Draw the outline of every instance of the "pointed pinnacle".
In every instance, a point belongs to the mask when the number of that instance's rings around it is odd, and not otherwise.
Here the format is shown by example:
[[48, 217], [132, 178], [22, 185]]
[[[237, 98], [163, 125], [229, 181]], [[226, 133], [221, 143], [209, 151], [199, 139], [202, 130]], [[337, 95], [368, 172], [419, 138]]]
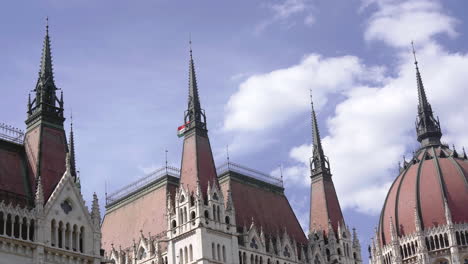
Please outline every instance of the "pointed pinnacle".
[[49, 31], [48, 18], [46, 18], [46, 34], [44, 40], [42, 53], [40, 70], [39, 75], [41, 78], [46, 79], [44, 80], [49, 79], [53, 80], [53, 73], [52, 60], [50, 42]]
[[190, 47], [190, 51], [189, 72], [189, 92], [188, 111], [193, 113], [192, 114], [191, 118], [198, 118], [199, 115], [201, 111], [200, 101], [199, 99], [197, 83], [195, 69], [194, 62], [192, 54], [192, 50]]

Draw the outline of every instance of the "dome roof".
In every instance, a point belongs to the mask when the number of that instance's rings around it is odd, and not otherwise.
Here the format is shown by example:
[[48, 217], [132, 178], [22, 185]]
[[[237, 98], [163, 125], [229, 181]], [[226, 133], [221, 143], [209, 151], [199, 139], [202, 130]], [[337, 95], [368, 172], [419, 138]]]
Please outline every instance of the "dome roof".
[[411, 161], [405, 163], [399, 175], [393, 183], [388, 193], [381, 213], [378, 231], [378, 236], [382, 245], [390, 244], [391, 238], [391, 225], [399, 237], [408, 235], [416, 231], [417, 219], [421, 224], [421, 228], [426, 229], [446, 224], [449, 216], [453, 223], [468, 222], [468, 162], [465, 152], [461, 155], [444, 145], [439, 144], [423, 147], [417, 151]]

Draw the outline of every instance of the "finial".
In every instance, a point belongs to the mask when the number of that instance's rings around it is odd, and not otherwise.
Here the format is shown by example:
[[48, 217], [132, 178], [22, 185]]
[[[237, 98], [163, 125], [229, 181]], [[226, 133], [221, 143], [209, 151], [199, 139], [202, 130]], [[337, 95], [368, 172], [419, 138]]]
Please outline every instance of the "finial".
[[416, 54], [414, 46], [414, 42], [412, 40], [411, 45], [412, 45], [412, 49], [414, 60], [416, 62], [414, 62], [417, 68], [418, 62], [417, 61]]
[[453, 149], [453, 155], [452, 153], [453, 157], [458, 158], [458, 154], [454, 144], [452, 145]]
[[190, 55], [192, 58], [192, 46], [191, 33], [189, 33], [189, 45]]
[[167, 171], [168, 165], [168, 151], [166, 148], [165, 153], [165, 165]]
[[229, 145], [226, 145], [226, 149], [227, 159], [228, 164], [230, 160], [229, 151]]
[[463, 147], [463, 157], [465, 160], [468, 159], [467, 154], [465, 150], [465, 147]]
[[280, 173], [281, 181], [283, 181], [283, 166], [284, 165], [280, 164]]
[[46, 17], [46, 31], [48, 34], [49, 24], [49, 19], [47, 15]]

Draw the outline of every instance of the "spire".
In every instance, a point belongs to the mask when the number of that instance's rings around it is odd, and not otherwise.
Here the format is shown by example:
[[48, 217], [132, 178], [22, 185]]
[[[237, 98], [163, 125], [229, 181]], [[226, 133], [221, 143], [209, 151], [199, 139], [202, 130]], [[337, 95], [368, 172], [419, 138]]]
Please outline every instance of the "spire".
[[390, 227], [391, 237], [391, 241], [396, 241], [398, 238], [398, 236], [394, 226], [392, 216], [390, 219]]
[[58, 89], [54, 82], [53, 65], [52, 61], [51, 46], [49, 34], [49, 29], [48, 18], [46, 18], [46, 30], [43, 44], [38, 80], [34, 92], [36, 93], [35, 97], [28, 105], [28, 119], [26, 122], [28, 125], [33, 124], [37, 117], [42, 117], [41, 118], [45, 117], [50, 121], [56, 121], [57, 124], [63, 125], [64, 118], [63, 117], [63, 94], [59, 99], [55, 93]]
[[189, 71], [189, 87], [188, 104], [188, 108], [185, 114], [185, 123], [189, 123], [187, 131], [195, 127], [203, 129], [201, 130], [206, 130], [206, 117], [204, 112], [201, 108], [196, 77], [195, 69], [192, 51], [191, 44], [191, 39], [189, 43], [190, 44], [190, 48]]
[[313, 156], [311, 162], [312, 177], [320, 174], [324, 174], [324, 176], [331, 176], [330, 172], [328, 159], [326, 158], [324, 154], [319, 131], [318, 124], [312, 98], [312, 92], [310, 89], [311, 109], [312, 132], [313, 140]]
[[99, 204], [98, 199], [96, 193], [93, 194], [93, 200], [92, 205], [91, 216], [94, 224], [98, 229], [100, 226], [101, 218]]
[[452, 223], [453, 225], [452, 216], [447, 200], [448, 199], [444, 199], [445, 219], [446, 217], [447, 224], [451, 225]]
[[427, 98], [419, 69], [413, 42], [412, 43], [413, 53], [416, 69], [417, 86], [418, 94], [418, 115], [416, 123], [416, 128], [417, 132], [418, 140], [421, 144], [423, 148], [430, 145], [436, 145], [440, 144], [440, 139], [442, 134], [439, 121], [435, 119], [433, 113], [432, 108]]
[[44, 196], [43, 187], [42, 183], [41, 176], [38, 176], [37, 179], [35, 197], [35, 202], [36, 208], [42, 208], [44, 204]]
[[70, 167], [72, 176], [75, 178], [75, 182], [77, 178], [75, 155], [74, 139], [73, 124], [73, 118], [71, 113], [70, 117], [71, 121], [70, 126], [70, 140], [69, 144], [70, 162]]
[[46, 34], [44, 40], [42, 52], [41, 63], [40, 68], [39, 77], [45, 79], [49, 79], [49, 77], [52, 82], [53, 80], [53, 69], [51, 51], [50, 40], [49, 35], [49, 31], [48, 16], [46, 19]]
[[212, 152], [208, 136], [206, 125], [206, 117], [204, 112], [201, 108], [200, 103], [193, 59], [192, 50], [190, 47], [189, 74], [189, 85], [188, 108], [185, 112], [184, 117], [183, 133], [184, 137], [184, 142], [182, 158], [180, 182], [179, 186], [182, 186], [187, 189], [189, 193], [194, 192], [200, 193], [200, 198], [206, 198], [209, 192], [209, 188], [216, 186], [219, 190], [219, 185]]

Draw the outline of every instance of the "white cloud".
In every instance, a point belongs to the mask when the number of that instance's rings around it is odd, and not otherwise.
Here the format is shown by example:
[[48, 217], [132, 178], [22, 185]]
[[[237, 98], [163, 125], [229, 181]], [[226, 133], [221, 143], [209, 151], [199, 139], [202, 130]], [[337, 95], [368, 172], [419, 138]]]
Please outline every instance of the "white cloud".
[[365, 35], [365, 40], [380, 40], [392, 46], [408, 46], [412, 40], [419, 44], [423, 44], [429, 41], [436, 35], [440, 34], [444, 34], [454, 38], [457, 34], [454, 28], [457, 21], [443, 12], [443, 9], [439, 1], [429, 0], [414, 0], [410, 1], [390, 0], [374, 0], [372, 1], [364, 1], [363, 6], [370, 6], [372, 3], [378, 6], [379, 10], [373, 14], [368, 23]]
[[[389, 76], [384, 76], [383, 67], [368, 67], [359, 58], [352, 56], [325, 58], [317, 54], [308, 55], [297, 65], [250, 77], [240, 85], [239, 90], [228, 100], [224, 125], [226, 131], [245, 135], [254, 132], [256, 140], [272, 128], [286, 125], [290, 119], [309, 110], [308, 88], [313, 88], [317, 109], [324, 105], [329, 97], [339, 94], [345, 98], [336, 105], [334, 113], [327, 117], [326, 130], [322, 131], [324, 149], [330, 160], [333, 177], [342, 207], [370, 214], [378, 214], [390, 184], [398, 173], [397, 164], [404, 154], [409, 155], [417, 144], [414, 125], [416, 114], [417, 96], [414, 63], [408, 48], [395, 50], [396, 65]], [[443, 13], [442, 7], [435, 1], [413, 1], [409, 2], [376, 0], [380, 8], [370, 19], [366, 33], [368, 39], [380, 39], [392, 47], [406, 46], [411, 39], [418, 41], [418, 58], [427, 94], [435, 112], [440, 118], [444, 135], [443, 140], [460, 146], [468, 144], [468, 124], [465, 120], [468, 113], [466, 85], [468, 78], [465, 72], [468, 67], [468, 54], [450, 53], [434, 40], [434, 36], [443, 33], [453, 37], [457, 34], [454, 28], [455, 20]], [[297, 146], [291, 146], [289, 163], [283, 170], [286, 186], [291, 185], [309, 187], [309, 158], [311, 154], [310, 142]], [[415, 37], [407, 37], [422, 26], [422, 20], [438, 20], [439, 25], [431, 29], [424, 29]], [[405, 29], [405, 25], [412, 25], [409, 16], [412, 11], [417, 27]], [[271, 174], [278, 175], [280, 169], [275, 169]], [[425, 27], [438, 21], [428, 21]], [[394, 31], [395, 27], [402, 32]]]
[[272, 16], [264, 20], [258, 24], [255, 28], [255, 32], [259, 33], [266, 29], [269, 26], [273, 24], [278, 22], [288, 26], [286, 27], [288, 28], [292, 26], [290, 25], [294, 25], [294, 22], [290, 22], [296, 17], [303, 17], [304, 23], [305, 25], [309, 26], [315, 23], [315, 17], [313, 13], [313, 6], [310, 0], [283, 0], [281, 1], [276, 1], [273, 3], [269, 2], [266, 6], [272, 12]]
[[347, 56], [331, 58], [323, 58], [315, 53], [305, 57], [299, 64], [283, 69], [264, 74], [253, 75], [241, 84], [239, 90], [229, 98], [226, 108], [226, 116], [223, 128], [228, 131], [241, 131], [245, 132], [258, 131], [265, 131], [282, 123], [293, 116], [309, 109], [309, 89], [313, 87], [315, 100], [319, 109], [326, 101], [326, 94], [344, 91], [355, 85], [357, 81], [370, 80], [381, 80], [382, 68], [369, 68], [362, 64], [359, 59], [353, 56]]

